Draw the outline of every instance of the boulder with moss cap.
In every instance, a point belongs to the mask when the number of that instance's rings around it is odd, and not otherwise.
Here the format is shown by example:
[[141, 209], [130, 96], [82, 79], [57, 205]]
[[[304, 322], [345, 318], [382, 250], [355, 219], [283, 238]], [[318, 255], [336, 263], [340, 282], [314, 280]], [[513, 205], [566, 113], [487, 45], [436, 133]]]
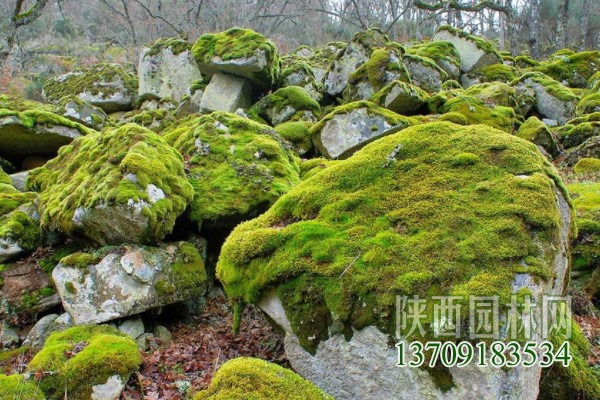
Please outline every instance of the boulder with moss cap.
[[446, 41], [452, 43], [460, 56], [461, 66], [461, 70], [464, 74], [476, 68], [494, 64], [502, 64], [502, 57], [491, 43], [450, 26], [447, 25], [439, 27], [432, 41]]
[[443, 82], [447, 79], [447, 75], [432, 59], [411, 54], [405, 54], [403, 57], [403, 62], [407, 69], [411, 78], [411, 83], [428, 92], [436, 92], [440, 90]]
[[560, 153], [560, 147], [554, 135], [546, 125], [536, 117], [534, 116], [529, 118], [521, 125], [516, 133], [516, 135], [537, 145], [552, 157], [557, 157]]
[[162, 38], [143, 47], [141, 51], [138, 70], [139, 79], [138, 96], [153, 94], [162, 98], [170, 98], [178, 102], [182, 99], [190, 85], [202, 77], [191, 51], [191, 45], [184, 38], [176, 37], [174, 38]]
[[249, 29], [233, 28], [226, 31], [212, 34], [210, 33], [202, 35], [195, 43], [192, 48], [192, 52], [201, 72], [210, 76], [219, 72], [231, 74], [250, 80], [257, 88], [266, 89], [271, 87], [277, 82], [280, 72], [280, 62], [279, 55], [275, 44], [262, 35]]
[[66, 118], [75, 122], [77, 122], [97, 131], [101, 130], [108, 122], [108, 118], [105, 112], [100, 108], [95, 106], [90, 103], [72, 95], [68, 95], [60, 99], [56, 112]]
[[433, 42], [420, 43], [416, 44], [411, 47], [406, 48], [406, 54], [411, 54], [433, 60], [441, 69], [445, 71], [449, 79], [455, 80], [459, 78], [461, 73], [460, 69], [461, 63], [460, 56], [452, 43], [445, 41], [431, 41]]
[[186, 208], [193, 196], [193, 191], [184, 174], [184, 164], [181, 155], [167, 144], [165, 140], [151, 131], [134, 124], [128, 124], [119, 128], [79, 138], [59, 151], [59, 155], [44, 166], [31, 172], [28, 179], [28, 187], [40, 192], [37, 204], [42, 227], [59, 230], [69, 234], [80, 233], [101, 244], [140, 243], [151, 243], [163, 239], [173, 228], [176, 219]]
[[325, 157], [331, 159], [343, 159], [349, 157], [356, 151], [367, 144], [384, 136], [391, 134], [415, 124], [415, 120], [395, 113], [367, 101], [359, 101], [337, 107], [311, 128], [311, 133], [316, 149]]
[[576, 116], [582, 116], [586, 114], [591, 114], [596, 112], [600, 112], [600, 93], [592, 93], [582, 98], [578, 104], [576, 108]]
[[318, 102], [311, 97], [305, 90], [297, 86], [289, 86], [280, 89], [264, 97], [251, 107], [247, 114], [252, 118], [264, 121], [273, 126], [290, 121], [301, 121], [316, 122], [321, 116], [321, 107]]
[[283, 138], [291, 143], [293, 151], [300, 156], [303, 156], [310, 152], [313, 148], [311, 128], [315, 123], [304, 121], [289, 121], [275, 126], [275, 131]]
[[338, 51], [323, 79], [324, 85], [324, 91], [331, 96], [335, 97], [340, 96], [349, 83], [350, 75], [363, 64], [368, 61], [375, 48], [382, 47], [390, 43], [389, 38], [380, 29], [369, 29], [365, 31], [356, 33], [343, 49]]
[[209, 387], [205, 390], [199, 392], [194, 396], [193, 400], [224, 400], [246, 398], [256, 400], [332, 400], [334, 399], [313, 384], [290, 370], [269, 362], [254, 358], [239, 357], [231, 360], [223, 364], [215, 374]]
[[47, 400], [61, 400], [68, 392], [68, 398], [73, 400], [104, 399], [118, 398], [129, 378], [140, 366], [141, 360], [137, 345], [132, 339], [109, 326], [101, 325], [99, 326], [82, 326], [74, 327], [62, 332], [52, 334], [47, 340], [42, 350], [30, 361], [27, 370], [38, 378], [37, 386], [45, 393]]
[[517, 112], [521, 111], [518, 105], [518, 99], [515, 88], [503, 82], [490, 82], [488, 83], [483, 83], [470, 86], [464, 93], [467, 95], [476, 97], [482, 100], [488, 104], [492, 104], [497, 106], [512, 107]]
[[273, 128], [233, 114], [217, 112], [208, 115], [191, 117], [171, 126], [163, 134], [168, 143], [181, 153], [187, 161], [188, 166], [186, 174], [196, 193], [191, 204], [190, 218], [200, 226], [219, 228], [234, 226], [242, 220], [252, 217], [263, 211], [299, 182], [298, 169], [288, 142], [281, 138]]
[[292, 54], [289, 54], [282, 57], [282, 67], [280, 77], [280, 83], [281, 87], [296, 86], [302, 87], [314, 100], [319, 101], [322, 99], [322, 85], [316, 78], [312, 64], [308, 59], [302, 56], [296, 56]]
[[513, 67], [502, 64], [495, 64], [477, 68], [461, 76], [461, 82], [463, 87], [466, 88], [476, 84], [490, 82], [498, 82], [509, 83], [518, 77], [517, 70]]
[[[569, 236], [572, 230], [569, 197], [556, 171], [532, 143], [488, 127], [433, 123], [412, 127], [372, 143], [348, 159], [323, 169], [282, 197], [268, 212], [235, 228], [223, 246], [216, 271], [230, 299], [237, 304], [256, 303], [286, 332], [285, 351], [294, 369], [338, 399], [420, 398], [424, 397], [458, 399], [469, 397], [491, 399], [508, 393], [518, 399], [536, 399], [540, 369], [452, 368], [444, 373], [410, 368], [386, 368], [397, 363], [397, 351], [388, 343], [396, 328], [394, 321], [396, 296], [499, 296], [500, 304], [507, 304], [512, 293], [523, 290], [535, 296], [562, 293], [567, 282]], [[429, 314], [424, 322], [427, 337], [432, 337], [433, 316]]]
[[199, 298], [204, 295], [207, 287], [207, 277], [202, 256], [194, 245], [188, 242], [166, 243], [158, 247], [127, 245], [119, 247], [105, 247], [90, 253], [81, 252], [70, 255], [62, 259], [52, 272], [52, 277], [62, 301], [63, 306], [77, 324], [100, 323], [137, 314], [150, 309], [190, 299]]
[[465, 118], [467, 124], [471, 125], [478, 124], [483, 124], [498, 129], [500, 129], [508, 133], [512, 133], [516, 119], [514, 109], [510, 107], [498, 106], [491, 104], [473, 96], [465, 95], [459, 95], [446, 101], [442, 107], [443, 113], [461, 113]]
[[399, 81], [393, 81], [370, 98], [371, 101], [380, 106], [402, 115], [414, 115], [420, 113], [427, 108], [427, 102], [428, 94], [418, 87], [411, 84]]
[[119, 111], [127, 111], [132, 110], [138, 88], [138, 79], [122, 65], [116, 64], [96, 64], [87, 69], [74, 71], [48, 80], [44, 85], [44, 95], [49, 101], [57, 103], [64, 96], [73, 95], [98, 107], [108, 113]]
[[592, 76], [600, 70], [600, 51], [585, 51], [585, 52], [566, 54], [555, 54], [547, 61], [542, 63], [533, 69], [540, 72], [572, 88], [585, 88]]

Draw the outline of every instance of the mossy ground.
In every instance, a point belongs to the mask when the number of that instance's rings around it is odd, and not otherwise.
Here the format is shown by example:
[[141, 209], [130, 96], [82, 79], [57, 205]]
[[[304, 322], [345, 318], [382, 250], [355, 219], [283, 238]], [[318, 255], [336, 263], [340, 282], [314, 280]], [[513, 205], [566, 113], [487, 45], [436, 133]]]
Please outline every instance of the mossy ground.
[[0, 374], [0, 395], [2, 399], [9, 400], [45, 400], [44, 394], [33, 381], [27, 379], [22, 375], [15, 374], [13, 375], [6, 375]]
[[[142, 202], [142, 214], [149, 219], [147, 231], [142, 240], [148, 242], [159, 240], [172, 230], [177, 216], [183, 212], [193, 197], [193, 191], [184, 174], [184, 165], [181, 155], [167, 144], [164, 139], [151, 131], [133, 124], [129, 124], [116, 129], [90, 135], [77, 139], [67, 146], [61, 148], [58, 156], [42, 167], [32, 171], [28, 179], [28, 187], [40, 192], [37, 202], [41, 225], [46, 228], [61, 230], [68, 233], [76, 231], [73, 220], [76, 209], [80, 207], [84, 209], [105, 205], [126, 205], [131, 202]], [[148, 186], [152, 184], [164, 192], [164, 197], [153, 202], [148, 192]]]
[[28, 366], [28, 371], [35, 373], [40, 378], [39, 385], [49, 399], [62, 399], [68, 392], [68, 398], [75, 400], [86, 400], [90, 398], [93, 385], [104, 384], [110, 376], [119, 375], [124, 382], [140, 366], [141, 360], [137, 345], [130, 337], [109, 326], [101, 325], [97, 326], [78, 326], [62, 332], [52, 334], [46, 341], [43, 348], [31, 361]]
[[[280, 288], [283, 304], [289, 304], [288, 319], [307, 350], [313, 351], [332, 326], [360, 329], [373, 324], [386, 333], [393, 334], [395, 295], [499, 295], [502, 305], [509, 295], [515, 271], [522, 272], [521, 260], [536, 260], [537, 267], [527, 271], [539, 279], [551, 277], [552, 252], [540, 245], [553, 246], [560, 224], [554, 191], [564, 189], [553, 167], [531, 143], [485, 126], [463, 127], [449, 123], [434, 123], [410, 128], [372, 143], [347, 160], [331, 165], [307, 179], [275, 203], [266, 214], [237, 226], [223, 246], [216, 272], [230, 298], [237, 303], [256, 303], [267, 287]], [[302, 304], [293, 299], [299, 293], [304, 293]]]
[[226, 224], [237, 223], [239, 219], [261, 211], [270, 205], [299, 182], [297, 166], [288, 147], [289, 143], [285, 141], [271, 127], [228, 113], [217, 112], [200, 117], [194, 116], [173, 125], [164, 132], [165, 139], [183, 155], [188, 165], [187, 176], [195, 191], [195, 196], [191, 206], [191, 219], [198, 224], [215, 222]]
[[333, 400], [333, 398], [322, 391], [313, 384], [295, 373], [278, 365], [254, 358], [244, 358], [240, 357], [229, 361], [221, 366], [215, 375], [209, 388], [196, 394], [193, 400], [221, 400], [238, 399], [267, 400], [283, 399], [290, 400]]

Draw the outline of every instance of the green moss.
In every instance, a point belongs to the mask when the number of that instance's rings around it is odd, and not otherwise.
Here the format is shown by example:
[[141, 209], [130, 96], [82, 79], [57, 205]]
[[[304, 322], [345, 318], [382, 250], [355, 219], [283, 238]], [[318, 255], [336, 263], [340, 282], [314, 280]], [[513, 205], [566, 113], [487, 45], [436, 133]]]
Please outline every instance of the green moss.
[[217, 112], [200, 117], [194, 116], [173, 125], [164, 132], [165, 139], [183, 155], [189, 166], [187, 176], [196, 194], [191, 205], [191, 219], [199, 224], [205, 223], [209, 225], [215, 223], [228, 225], [237, 223], [240, 219], [261, 211], [299, 182], [297, 166], [286, 143], [271, 127], [228, 113]]
[[466, 76], [471, 79], [476, 79], [483, 83], [488, 82], [503, 82], [508, 83], [512, 81], [517, 78], [517, 73], [515, 68], [502, 64], [495, 64], [477, 68], [467, 73]]
[[359, 67], [350, 75], [348, 80], [350, 85], [355, 85], [361, 81], [368, 81], [376, 93], [389, 83], [388, 75], [393, 74], [395, 79], [410, 83], [411, 81], [407, 70], [401, 59], [401, 54], [397, 48], [392, 47], [376, 48], [368, 60]]
[[220, 400], [238, 399], [267, 400], [279, 399], [296, 400], [333, 400], [333, 398], [325, 393], [313, 384], [290, 370], [274, 364], [258, 359], [241, 357], [229, 361], [221, 366], [214, 376], [209, 388], [196, 394], [194, 400]]
[[535, 67], [539, 65], [540, 63], [532, 58], [526, 55], [519, 55], [515, 57], [515, 64], [518, 68], [522, 68], [523, 69]]
[[482, 100], [475, 97], [465, 95], [449, 99], [442, 108], [444, 113], [457, 112], [461, 114], [465, 117], [468, 124], [482, 124], [511, 133], [513, 131], [516, 115], [513, 109], [508, 107], [489, 105]]
[[542, 85], [548, 93], [562, 101], [566, 102], [577, 101], [577, 96], [568, 88], [557, 81], [540, 72], [528, 72], [515, 80], [510, 84], [513, 86], [518, 83], [529, 81]]
[[568, 86], [576, 88], [585, 88], [589, 80], [594, 74], [600, 70], [600, 51], [588, 51], [577, 53], [568, 53], [556, 54], [547, 62], [543, 62], [533, 70], [539, 71], [560, 82], [565, 82]]
[[106, 82], [114, 82], [116, 79], [121, 81], [126, 91], [132, 94], [136, 94], [138, 89], [138, 80], [137, 76], [130, 73], [125, 66], [118, 64], [102, 63], [104, 64], [96, 64], [85, 70], [80, 70], [55, 78], [47, 80], [44, 86], [44, 92], [47, 99], [51, 101], [59, 101], [62, 97], [70, 95], [76, 96], [85, 92], [95, 95], [102, 93], [107, 97], [114, 94], [114, 88], [99, 83]]
[[[411, 115], [420, 113], [426, 107], [429, 96], [425, 91], [414, 85], [397, 80], [395, 80], [373, 95], [369, 100], [378, 105], [403, 115]], [[393, 93], [393, 100], [387, 97]]]
[[27, 100], [2, 94], [0, 94], [0, 109], [5, 109], [22, 112], [28, 110], [36, 110], [50, 112], [56, 112], [56, 107], [49, 104], [45, 104], [30, 100]]
[[577, 238], [573, 243], [572, 256], [573, 260], [573, 268], [577, 270], [595, 270], [600, 264], [600, 184], [596, 183], [595, 180], [591, 182], [572, 183], [567, 185], [570, 194], [573, 199], [573, 203], [575, 207], [579, 230], [579, 234]]
[[300, 179], [305, 180], [325, 169], [340, 162], [336, 160], [330, 160], [323, 158], [312, 158], [314, 159], [305, 160], [300, 163]]
[[22, 375], [15, 374], [13, 375], [6, 375], [0, 374], [0, 393], [2, 394], [2, 398], [8, 400], [18, 400], [22, 399], [33, 400], [45, 400], [44, 394], [36, 385], [32, 380], [28, 380]]
[[254, 56], [259, 51], [264, 52], [268, 64], [266, 68], [256, 73], [254, 77], [257, 82], [269, 87], [273, 85], [278, 80], [280, 71], [280, 63], [278, 51], [274, 43], [267, 39], [262, 35], [251, 30], [235, 27], [223, 32], [211, 34], [204, 34], [196, 41], [192, 48], [192, 52], [198, 64], [210, 65], [214, 57], [218, 57], [221, 61], [231, 61]]
[[487, 103], [493, 103], [494, 105], [517, 108], [517, 97], [516, 90], [512, 87], [502, 82], [488, 82], [490, 83], [485, 83], [474, 85], [465, 90], [466, 95], [477, 97]]
[[446, 121], [454, 123], [460, 125], [469, 125], [469, 124], [466, 117], [462, 114], [458, 112], [449, 112], [439, 116], [438, 120], [441, 121]]
[[579, 175], [596, 174], [600, 174], [600, 159], [594, 158], [581, 158], [574, 167], [574, 172]]
[[[129, 124], [118, 128], [76, 139], [69, 145], [61, 148], [58, 156], [43, 167], [33, 170], [29, 175], [27, 185], [40, 193], [38, 203], [38, 209], [42, 227], [61, 230], [70, 234], [77, 230], [72, 218], [78, 208], [87, 209], [107, 205], [127, 205], [132, 202], [141, 204], [142, 214], [148, 217], [147, 230], [141, 239], [144, 243], [161, 239], [172, 230], [176, 217], [184, 211], [193, 196], [192, 186], [185, 180], [183, 158], [159, 136], [148, 130], [133, 124]], [[149, 185], [153, 185], [164, 193], [165, 197], [161, 199], [151, 199], [148, 191]]]
[[[320, 118], [321, 112], [321, 108], [318, 102], [313, 99], [303, 88], [296, 86], [289, 86], [280, 89], [264, 97], [251, 107], [247, 114], [251, 117], [258, 117], [258, 121], [263, 120], [274, 122], [276, 115], [280, 120], [282, 115], [290, 115], [279, 123], [290, 121], [300, 121], [308, 119], [310, 120]], [[290, 111], [290, 106], [295, 112]], [[309, 115], [305, 115], [308, 111]]]
[[530, 117], [520, 127], [516, 134], [517, 136], [536, 144], [540, 146], [553, 156], [557, 156], [559, 153], [559, 147], [555, 137], [545, 124], [536, 117]]
[[312, 122], [302, 121], [293, 121], [280, 124], [275, 127], [275, 131], [286, 140], [292, 143], [294, 149], [300, 156], [308, 152], [313, 148], [312, 141], [312, 137], [309, 129], [314, 125]]
[[157, 133], [161, 132], [176, 120], [174, 114], [169, 110], [162, 108], [150, 110], [134, 110], [124, 115], [123, 118], [127, 123], [135, 123], [151, 130]]
[[76, 268], [83, 269], [87, 269], [88, 266], [96, 264], [100, 262], [102, 258], [97, 254], [85, 253], [81, 252], [77, 252], [69, 255], [61, 259], [60, 262], [63, 266]]
[[576, 116], [582, 116], [586, 114], [592, 114], [590, 113], [600, 112], [600, 93], [593, 93], [582, 98], [582, 99], [578, 104], [576, 108]]
[[448, 63], [453, 65], [458, 68], [460, 67], [460, 56], [455, 47], [451, 42], [443, 41], [434, 41], [432, 42], [421, 43], [406, 49], [406, 53], [428, 58], [435, 61], [443, 70], [444, 66], [443, 63]]
[[53, 333], [46, 341], [43, 348], [31, 361], [28, 366], [28, 371], [39, 376], [39, 386], [44, 392], [48, 399], [62, 399], [67, 392], [70, 400], [89, 400], [92, 390], [92, 386], [105, 383], [110, 376], [117, 375], [125, 382], [141, 363], [141, 358], [136, 343], [126, 335], [109, 326], [100, 325], [98, 326], [77, 326], [58, 333]]
[[207, 284], [207, 276], [203, 259], [197, 248], [193, 244], [186, 242], [181, 242], [177, 250], [177, 258], [173, 263], [163, 270], [164, 275], [162, 279], [156, 282], [155, 287], [157, 292], [161, 297], [175, 301], [182, 298], [196, 298], [201, 296], [205, 293]]
[[180, 37], [172, 37], [168, 38], [161, 38], [150, 44], [145, 46], [149, 48], [143, 55], [144, 58], [156, 55], [164, 49], [170, 49], [173, 55], [177, 55], [186, 51], [191, 50], [191, 44], [184, 39]]
[[478, 37], [467, 33], [464, 31], [453, 27], [448, 25], [444, 25], [439, 27], [437, 31], [446, 31], [454, 35], [474, 43], [478, 48], [486, 53], [493, 53], [497, 55], [499, 60], [503, 59], [502, 58], [495, 45], [491, 42]]
[[463, 89], [460, 83], [455, 80], [451, 80], [453, 79], [449, 80], [448, 80], [442, 83], [442, 90], [447, 91], [447, 90], [458, 89]]
[[592, 92], [596, 92], [600, 91], [600, 71], [599, 71], [592, 75], [588, 81], [587, 88], [589, 90]]
[[52, 285], [30, 292], [24, 293], [21, 297], [19, 302], [16, 306], [14, 311], [18, 312], [30, 310], [31, 309], [38, 305], [41, 300], [56, 293], [56, 288]]
[[[40, 229], [38, 222], [33, 217], [33, 212], [31, 203], [27, 203], [25, 199], [16, 209], [0, 214], [0, 239], [4, 241], [17, 243], [22, 250], [27, 251], [33, 250], [39, 245], [41, 240]], [[3, 202], [5, 206], [7, 204], [3, 201], [7, 195], [0, 193], [0, 206]], [[24, 193], [21, 195], [28, 196], [34, 195], [31, 193]]]
[[[291, 309], [286, 311], [296, 333], [311, 350], [325, 334], [322, 323], [328, 309], [333, 326], [360, 328], [373, 325], [389, 335], [394, 333], [395, 295], [416, 295], [423, 297], [469, 292], [500, 296], [503, 305], [510, 295], [515, 265], [529, 256], [538, 258], [544, 267], [551, 266], [560, 223], [554, 192], [557, 186], [566, 194], [555, 170], [533, 144], [500, 131], [481, 126], [463, 127], [448, 123], [433, 123], [409, 128], [368, 145], [348, 159], [329, 166], [304, 181], [281, 198], [264, 215], [236, 226], [222, 248], [216, 272], [231, 300], [237, 303], [256, 303], [268, 288], [281, 288]], [[306, 302], [315, 301], [314, 310], [297, 300], [293, 285], [305, 296]], [[298, 326], [302, 316], [321, 320], [307, 326]]]
[[565, 148], [569, 148], [577, 146], [581, 144], [589, 138], [600, 135], [600, 122], [584, 122], [574, 126], [566, 126], [558, 132], [558, 137], [560, 141]]
[[405, 63], [418, 63], [433, 70], [439, 75], [442, 82], [448, 79], [448, 74], [442, 69], [431, 59], [413, 54], [406, 54], [402, 57]]

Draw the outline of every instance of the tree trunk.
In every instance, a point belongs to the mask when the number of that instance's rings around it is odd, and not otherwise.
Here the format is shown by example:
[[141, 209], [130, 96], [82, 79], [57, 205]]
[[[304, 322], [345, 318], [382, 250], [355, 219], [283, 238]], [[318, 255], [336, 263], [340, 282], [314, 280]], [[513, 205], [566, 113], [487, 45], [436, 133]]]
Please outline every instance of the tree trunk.
[[582, 51], [587, 48], [588, 26], [589, 17], [591, 5], [589, 0], [583, 0], [581, 26], [581, 39], [580, 50]]
[[506, 17], [504, 13], [500, 13], [499, 18], [499, 27], [500, 31], [499, 42], [499, 47], [502, 51], [506, 50], [506, 44], [507, 30]]
[[539, 20], [539, 0], [531, 0], [531, 17], [529, 23], [529, 39], [530, 55], [534, 58], [539, 57]]
[[566, 47], [567, 43], [566, 42], [566, 31], [568, 19], [569, 0], [561, 0], [559, 8], [558, 18], [557, 33], [557, 37], [556, 41], [558, 49], [562, 49]]
[[134, 25], [132, 20], [127, 6], [127, 2], [125, 0], [121, 0], [124, 10], [124, 14], [126, 18], [125, 18], [130, 28], [133, 43], [136, 47], [138, 45], [138, 41], [137, 36]]

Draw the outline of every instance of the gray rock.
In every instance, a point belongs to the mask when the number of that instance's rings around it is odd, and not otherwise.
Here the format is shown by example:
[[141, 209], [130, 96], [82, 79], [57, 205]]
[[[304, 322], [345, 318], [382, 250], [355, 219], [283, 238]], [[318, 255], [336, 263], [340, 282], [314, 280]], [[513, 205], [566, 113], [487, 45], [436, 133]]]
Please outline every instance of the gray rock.
[[407, 69], [414, 85], [428, 92], [437, 92], [441, 89], [442, 83], [447, 79], [447, 74], [439, 67], [432, 60], [407, 54], [403, 58], [403, 62]]
[[160, 325], [155, 327], [154, 331], [154, 335], [159, 339], [160, 339], [165, 346], [169, 346], [172, 342], [172, 336], [171, 332], [165, 327]]
[[427, 93], [413, 85], [398, 81], [394, 81], [389, 85], [384, 88], [375, 95], [372, 100], [377, 104], [401, 115], [414, 115], [419, 113], [426, 108], [427, 102]]
[[23, 171], [13, 174], [10, 175], [10, 176], [13, 186], [18, 190], [22, 192], [26, 192], [26, 182], [29, 171]]
[[[52, 276], [65, 309], [72, 317], [76, 324], [99, 323], [138, 314], [147, 310], [184, 300], [203, 296], [206, 290], [206, 274], [199, 254], [192, 265], [190, 259], [184, 259], [180, 248], [187, 242], [166, 243], [159, 247], [137, 246], [125, 246], [113, 249], [96, 264], [85, 268], [71, 267], [60, 264], [53, 270]], [[184, 263], [186, 271], [186, 279], [182, 280], [179, 269], [173, 268]]]
[[154, 335], [150, 333], [144, 333], [135, 338], [139, 348], [143, 351], [145, 351], [149, 349], [153, 340], [155, 339]]
[[251, 87], [248, 80], [233, 75], [217, 73], [212, 76], [211, 81], [202, 95], [200, 106], [200, 110], [206, 112], [219, 111], [234, 112], [239, 108], [248, 108], [251, 103]]
[[118, 326], [118, 330], [123, 333], [128, 335], [134, 340], [143, 334], [145, 329], [144, 324], [141, 318], [137, 317], [138, 318], [131, 318], [124, 321]]
[[[557, 97], [545, 86], [539, 82], [534, 77], [524, 79], [515, 85], [516, 90], [518, 95], [521, 95], [529, 90], [534, 92], [534, 98], [533, 107], [543, 118], [557, 120], [559, 124], [563, 125], [569, 120], [575, 117], [575, 109], [578, 101], [574, 95], [572, 100], [564, 100]], [[554, 85], [561, 86], [558, 82], [553, 82]], [[568, 88], [564, 87], [563, 89], [568, 91]]]
[[143, 96], [143, 95], [152, 94], [162, 98], [171, 98], [178, 103], [185, 94], [188, 88], [194, 81], [201, 79], [201, 74], [199, 69], [190, 50], [186, 50], [174, 55], [171, 47], [163, 47], [157, 54], [147, 54], [151, 48], [145, 47], [141, 50], [139, 65], [139, 84], [138, 95]]
[[187, 98], [180, 103], [175, 113], [176, 117], [183, 117], [200, 112], [200, 108], [203, 95], [203, 90], [195, 90], [193, 93], [189, 93], [189, 88], [188, 90], [189, 94]]
[[32, 328], [27, 335], [23, 343], [37, 349], [41, 349], [49, 335], [54, 332], [58, 330], [55, 322], [59, 315], [57, 314], [51, 314], [45, 316], [38, 321]]
[[0, 344], [2, 348], [10, 348], [15, 347], [19, 345], [21, 341], [19, 336], [17, 332], [13, 329], [9, 327], [6, 323], [2, 323], [0, 335]]
[[60, 107], [57, 112], [58, 112], [63, 116], [71, 120], [82, 124], [88, 127], [99, 131], [106, 125], [108, 118], [106, 114], [102, 109], [80, 99], [74, 96], [70, 96], [60, 101]]
[[60, 330], [65, 330], [73, 326], [74, 324], [71, 316], [67, 313], [64, 313], [57, 317], [54, 322]]
[[471, 71], [473, 69], [489, 65], [498, 64], [502, 63], [502, 57], [496, 52], [486, 51], [478, 46], [476, 39], [470, 35], [455, 33], [445, 29], [441, 29], [436, 33], [432, 39], [432, 41], [446, 41], [450, 42], [454, 45], [460, 56], [461, 66], [461, 71], [464, 73]]
[[96, 385], [92, 386], [91, 400], [118, 400], [122, 392], [125, 387], [126, 382], [118, 375], [113, 375], [107, 379], [106, 383], [100, 385]]

